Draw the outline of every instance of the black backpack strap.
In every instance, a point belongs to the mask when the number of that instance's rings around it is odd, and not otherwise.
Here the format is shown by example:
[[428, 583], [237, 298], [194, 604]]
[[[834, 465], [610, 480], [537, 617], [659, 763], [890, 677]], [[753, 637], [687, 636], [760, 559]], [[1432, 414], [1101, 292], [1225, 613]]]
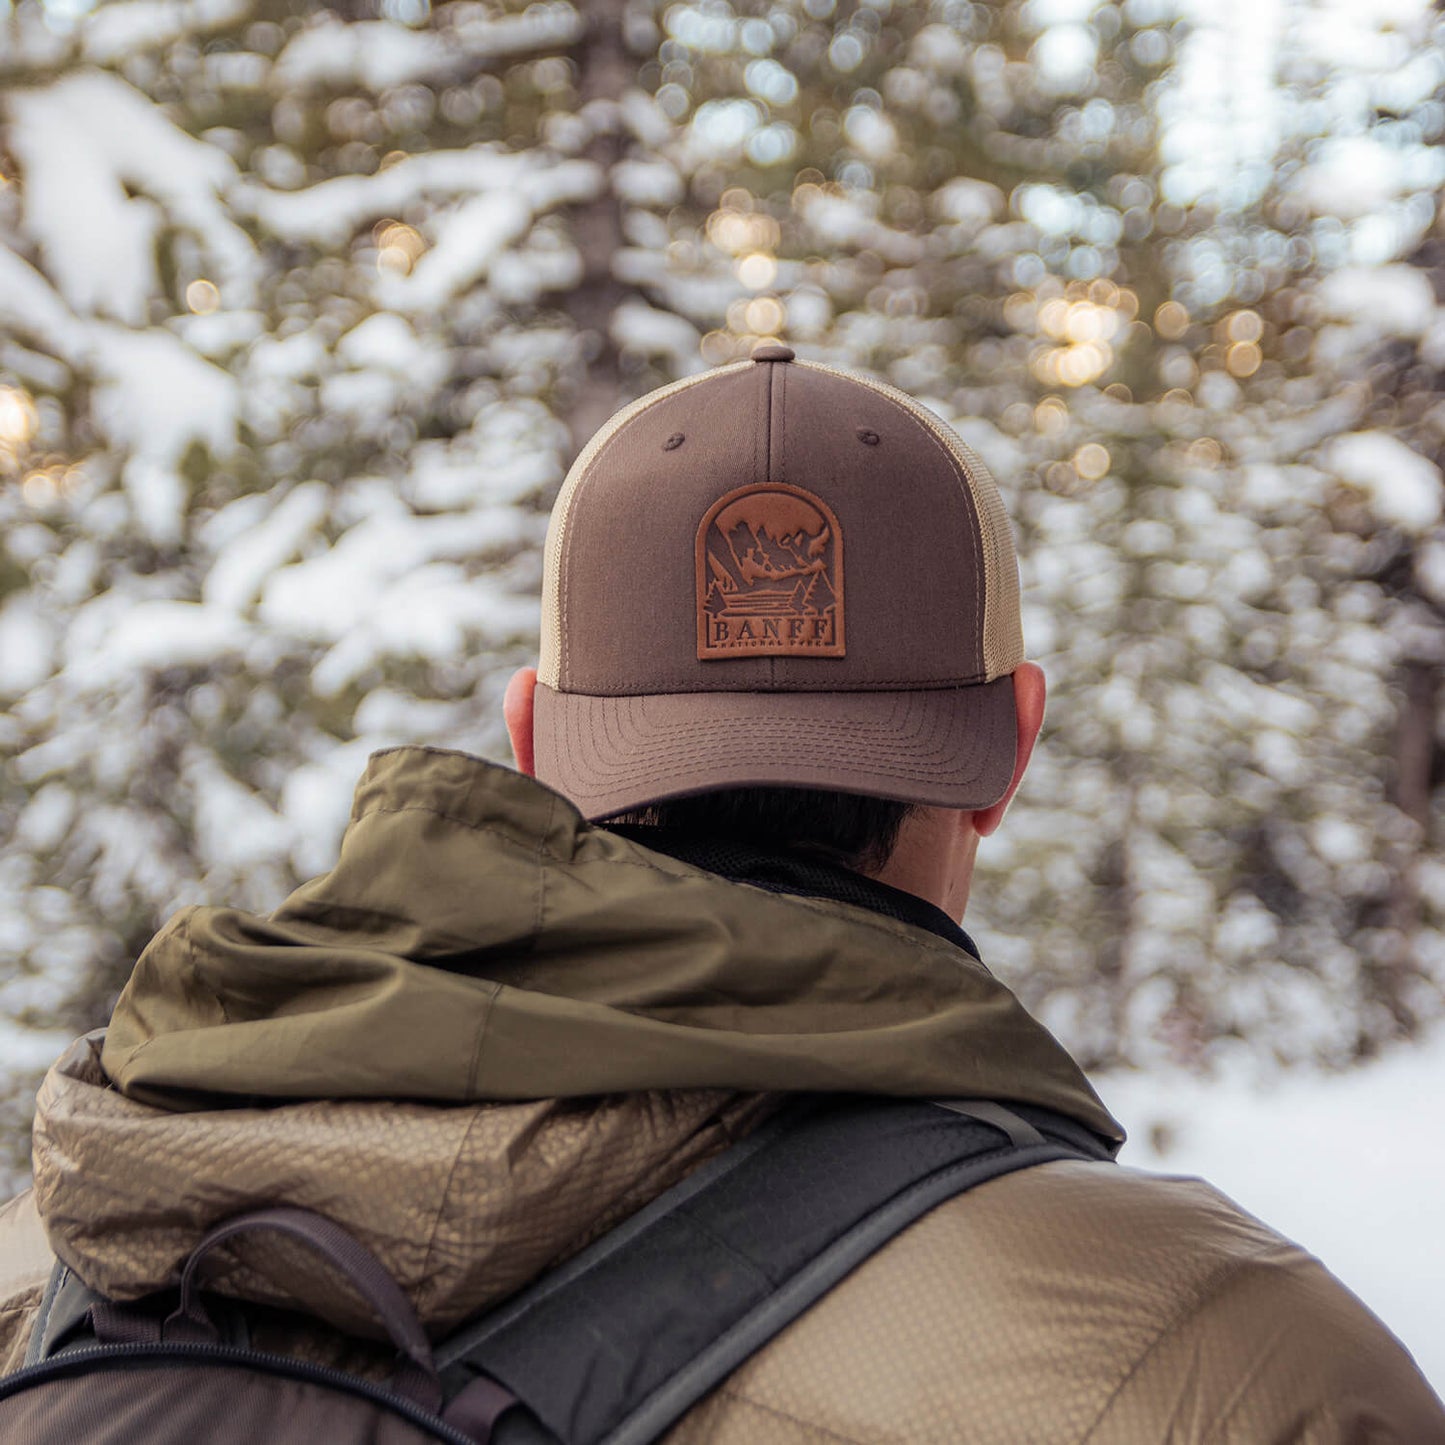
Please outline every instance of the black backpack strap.
[[980, 1183], [1031, 1165], [1068, 1158], [1109, 1161], [1114, 1149], [1077, 1124], [1044, 1110], [982, 1101], [929, 1101], [834, 1097], [806, 1099], [697, 1171], [603, 1239], [440, 1347], [436, 1355], [448, 1393], [457, 1393], [481, 1377], [497, 1382], [523, 1405], [504, 1412], [492, 1438], [499, 1445], [638, 1445], [655, 1439], [734, 1369], [897, 1233], [938, 1204]]

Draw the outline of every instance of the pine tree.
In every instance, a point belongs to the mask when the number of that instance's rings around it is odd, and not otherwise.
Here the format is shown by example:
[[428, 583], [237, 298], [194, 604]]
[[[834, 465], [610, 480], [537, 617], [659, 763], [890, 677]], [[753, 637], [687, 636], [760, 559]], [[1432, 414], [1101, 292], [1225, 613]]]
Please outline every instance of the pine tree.
[[[1240, 143], [1224, 185], [1198, 176], [1208, 136], [1186, 135], [1199, 85], [1228, 110], [1232, 91], [1205, 76], [1221, 37], [1189, 32], [1171, 6], [1149, 0], [1096, 7], [1087, 23], [1042, 26], [1028, 6], [819, 4], [669, 9], [658, 100], [689, 122], [674, 153], [689, 178], [689, 206], [672, 215], [670, 298], [700, 326], [710, 361], [743, 354], [755, 339], [782, 333], [818, 357], [874, 370], [948, 416], [1002, 478], [1025, 549], [1026, 635], [1052, 676], [1054, 702], [1044, 748], [1004, 833], [986, 849], [974, 906], [995, 965], [1091, 1064], [1169, 1059], [1205, 1066], [1239, 1038], [1257, 1055], [1347, 1063], [1441, 1012], [1439, 905], [1412, 887], [1407, 930], [1380, 911], [1412, 873], [1431, 878], [1438, 833], [1420, 762], [1427, 704], [1413, 702], [1414, 814], [1389, 796], [1395, 726], [1393, 649], [1403, 615], [1374, 579], [1370, 554], [1400, 535], [1389, 490], [1374, 452], [1343, 478], [1336, 435], [1358, 425], [1368, 361], [1348, 346], [1332, 349], [1321, 305], [1349, 279], [1312, 128], [1369, 78], [1285, 35], [1279, 145]], [[1385, 138], [1424, 179], [1397, 199], [1412, 215], [1438, 179], [1421, 169], [1432, 104], [1417, 93], [1415, 132]], [[1438, 55], [1439, 39], [1424, 22], [1381, 43]], [[1255, 116], [1209, 114], [1208, 129], [1250, 138]], [[1378, 118], [1340, 114], [1341, 127], [1377, 126]], [[1407, 526], [1434, 526], [1428, 502]]]
[[[502, 756], [499, 692], [511, 667], [533, 656], [544, 513], [566, 465], [599, 422], [630, 396], [778, 337], [810, 356], [873, 371], [949, 418], [999, 477], [1022, 541], [1026, 636], [1054, 691], [1046, 740], [1006, 829], [985, 850], [974, 906], [990, 961], [1090, 1064], [1171, 1060], [1205, 1066], [1228, 1051], [1345, 1064], [1439, 1016], [1444, 965], [1437, 702], [1442, 600], [1437, 223], [1439, 109], [1427, 80], [1442, 51], [1435, 22], [1363, 19], [1349, 65], [1286, 31], [1275, 132], [1208, 78], [1218, 35], [1184, 26], [1171, 0], [1125, 0], [1055, 24], [1036, 4], [838, 0], [558, 3], [212, 0], [167, 8], [114, 0], [64, 26], [23, 0], [0, 48], [0, 744], [13, 761], [0, 785], [0, 1014], [7, 1060], [43, 1065], [70, 1030], [94, 1026], [151, 930], [177, 904], [218, 899], [263, 909], [330, 860], [366, 752], [418, 739]], [[1337, 173], [1364, 137], [1391, 184], [1353, 211]], [[1212, 173], [1192, 119], [1202, 113], [1235, 149]], [[10, 1091], [18, 1126], [33, 1072]]]
[[[224, 899], [263, 910], [331, 860], [365, 754], [390, 742], [425, 741], [501, 753], [500, 690], [511, 667], [535, 655], [539, 554], [547, 507], [572, 449], [565, 420], [588, 333], [558, 300], [586, 295], [595, 278], [572, 213], [596, 218], [608, 183], [579, 122], [576, 78], [587, 80], [594, 40], [572, 7], [393, 4], [383, 13], [238, 0], [163, 9], [140, 3], [103, 4], [64, 33], [30, 0], [7, 20], [0, 198], [0, 529], [0, 700], [8, 767], [0, 807], [8, 846], [0, 870], [7, 1064], [40, 1064], [71, 1031], [95, 1025], [160, 917], [184, 903]], [[15, 1116], [28, 1112], [29, 1072], [10, 1093]]]

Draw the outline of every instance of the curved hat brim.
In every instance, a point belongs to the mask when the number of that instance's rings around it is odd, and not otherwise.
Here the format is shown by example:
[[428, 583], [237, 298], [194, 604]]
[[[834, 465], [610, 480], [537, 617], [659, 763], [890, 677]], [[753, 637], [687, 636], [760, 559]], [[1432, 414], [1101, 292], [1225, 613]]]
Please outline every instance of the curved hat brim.
[[599, 696], [560, 692], [540, 684], [535, 691], [537, 778], [570, 798], [588, 818], [599, 819], [673, 797], [742, 786], [792, 786], [862, 794], [966, 810], [988, 807], [1005, 795], [1013, 773], [1017, 735], [1012, 676], [1003, 676], [989, 683], [933, 689], [846, 692], [701, 692], [631, 696]]

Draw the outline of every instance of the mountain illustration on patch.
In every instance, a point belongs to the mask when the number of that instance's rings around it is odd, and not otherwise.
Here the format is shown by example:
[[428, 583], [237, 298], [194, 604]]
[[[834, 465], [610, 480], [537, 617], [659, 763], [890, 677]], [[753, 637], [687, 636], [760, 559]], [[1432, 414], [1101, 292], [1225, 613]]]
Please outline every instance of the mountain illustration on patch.
[[740, 489], [719, 500], [703, 520], [697, 538], [698, 592], [698, 656], [704, 658], [744, 654], [842, 656], [842, 546], [836, 519], [824, 502], [797, 488], [774, 483]]

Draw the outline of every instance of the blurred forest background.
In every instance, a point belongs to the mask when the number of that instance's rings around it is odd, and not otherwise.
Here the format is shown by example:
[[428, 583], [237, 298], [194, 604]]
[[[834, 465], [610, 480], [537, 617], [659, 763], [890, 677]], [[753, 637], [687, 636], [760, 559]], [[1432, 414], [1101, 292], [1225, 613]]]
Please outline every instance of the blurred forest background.
[[780, 337], [806, 356], [870, 371], [925, 399], [991, 463], [1020, 532], [1028, 643], [1053, 685], [1046, 744], [1003, 833], [987, 848], [970, 918], [988, 960], [1089, 1066], [1350, 1067], [1445, 1013], [1445, 858], [1441, 852], [1445, 299], [1445, 24], [1426, 0], [997, 0], [589, 0], [353, 0], [325, 7], [303, 0], [0, 0], [0, 1028], [0, 1177], [19, 1178], [35, 1076], [72, 1032], [97, 1025], [153, 928], [182, 903], [220, 900], [264, 910], [331, 861], [365, 754], [395, 741], [428, 741], [504, 757], [499, 696], [509, 670], [534, 656], [545, 513], [572, 454], [616, 406], [644, 390]]

